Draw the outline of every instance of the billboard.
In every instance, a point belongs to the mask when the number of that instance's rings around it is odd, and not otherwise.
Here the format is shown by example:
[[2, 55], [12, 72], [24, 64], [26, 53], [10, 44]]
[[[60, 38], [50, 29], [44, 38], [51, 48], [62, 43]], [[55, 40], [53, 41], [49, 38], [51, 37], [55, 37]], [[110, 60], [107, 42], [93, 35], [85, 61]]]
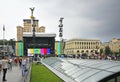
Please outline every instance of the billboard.
[[24, 51], [23, 42], [16, 42], [16, 56], [24, 56]]
[[62, 48], [61, 46], [61, 42], [59, 40], [58, 45], [58, 55], [61, 55], [62, 51], [61, 47]]

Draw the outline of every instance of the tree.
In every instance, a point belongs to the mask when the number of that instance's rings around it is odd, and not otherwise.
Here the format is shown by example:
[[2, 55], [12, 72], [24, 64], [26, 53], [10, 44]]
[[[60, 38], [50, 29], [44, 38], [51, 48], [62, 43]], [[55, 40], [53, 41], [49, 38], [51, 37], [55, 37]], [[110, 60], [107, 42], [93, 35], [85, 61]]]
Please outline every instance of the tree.
[[105, 50], [105, 54], [108, 55], [112, 52], [111, 51], [108, 45], [107, 47], [106, 45]]
[[[5, 38], [4, 40], [4, 44], [7, 44], [7, 40]], [[3, 45], [3, 40], [0, 40], [0, 45]]]
[[103, 49], [101, 47], [100, 52], [101, 55], [103, 53]]

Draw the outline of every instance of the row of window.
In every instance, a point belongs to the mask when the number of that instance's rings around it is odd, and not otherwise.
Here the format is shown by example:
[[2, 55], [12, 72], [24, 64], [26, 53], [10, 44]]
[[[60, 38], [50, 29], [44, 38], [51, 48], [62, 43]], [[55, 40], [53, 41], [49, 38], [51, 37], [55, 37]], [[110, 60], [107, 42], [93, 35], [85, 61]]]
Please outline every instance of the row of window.
[[66, 46], [66, 49], [77, 49], [75, 48], [84, 49], [98, 49], [98, 46], [74, 46], [76, 47], [72, 46]]
[[77, 50], [76, 52], [72, 51], [66, 51], [67, 54], [71, 54], [78, 53], [89, 53], [94, 51], [92, 50], [88, 51], [90, 50], [80, 50], [82, 51]]
[[[45, 30], [43, 29], [39, 29], [41, 30], [36, 29], [36, 32], [45, 32]], [[24, 29], [24, 32], [31, 32], [31, 29]]]
[[84, 45], [90, 45], [101, 44], [98, 42], [75, 42], [71, 43], [67, 43], [70, 45], [70, 44], [81, 45], [81, 44]]

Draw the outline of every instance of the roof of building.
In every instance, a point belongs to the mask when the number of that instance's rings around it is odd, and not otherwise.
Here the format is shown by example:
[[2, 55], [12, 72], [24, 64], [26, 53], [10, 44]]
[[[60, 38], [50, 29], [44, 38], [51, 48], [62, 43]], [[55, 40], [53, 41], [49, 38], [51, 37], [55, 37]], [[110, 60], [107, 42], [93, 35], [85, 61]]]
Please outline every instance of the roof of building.
[[[42, 62], [46, 63], [45, 64], [53, 68], [53, 69], [58, 71], [66, 76], [67, 76], [73, 80], [75, 81], [73, 82], [106, 82], [104, 81], [107, 77], [108, 80], [108, 78], [110, 79], [114, 78], [111, 76], [119, 73], [120, 75], [120, 62], [118, 61], [101, 60], [95, 60], [79, 59], [70, 59], [66, 58], [68, 59], [64, 58], [48, 58]], [[68, 82], [70, 81], [65, 81]]]
[[98, 39], [86, 39], [77, 38], [68, 40], [66, 41], [101, 41]]
[[[35, 32], [35, 36], [38, 37], [56, 37], [56, 34], [54, 33], [41, 33]], [[33, 36], [33, 32], [23, 32], [23, 37], [32, 37]]]

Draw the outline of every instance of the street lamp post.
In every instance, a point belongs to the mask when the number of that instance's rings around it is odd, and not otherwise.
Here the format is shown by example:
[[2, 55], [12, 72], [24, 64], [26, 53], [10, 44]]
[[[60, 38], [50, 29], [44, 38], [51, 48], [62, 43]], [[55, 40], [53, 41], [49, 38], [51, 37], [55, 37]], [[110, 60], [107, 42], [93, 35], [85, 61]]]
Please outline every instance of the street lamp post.
[[3, 24], [3, 55], [5, 55], [5, 26]]

